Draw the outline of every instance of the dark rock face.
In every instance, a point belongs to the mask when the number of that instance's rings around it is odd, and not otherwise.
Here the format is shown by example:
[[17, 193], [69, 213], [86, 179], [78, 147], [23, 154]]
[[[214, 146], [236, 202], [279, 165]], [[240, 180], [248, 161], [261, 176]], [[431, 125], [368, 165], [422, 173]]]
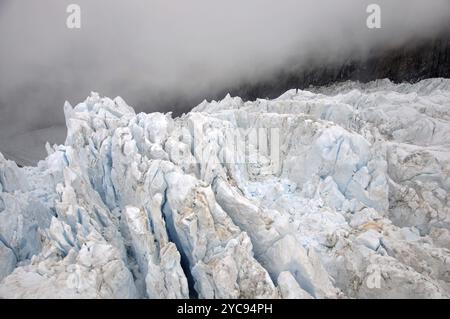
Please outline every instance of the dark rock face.
[[204, 100], [219, 100], [229, 93], [233, 96], [238, 96], [245, 100], [255, 100], [259, 98], [276, 98], [290, 89], [303, 89], [313, 86], [322, 86], [349, 80], [364, 82], [387, 78], [396, 83], [405, 82], [413, 83], [428, 78], [434, 78], [439, 77], [450, 78], [450, 31], [438, 36], [396, 48], [380, 50], [373, 52], [364, 58], [355, 58], [332, 64], [310, 64], [309, 68], [301, 67], [295, 67], [272, 75], [264, 79], [252, 80], [246, 83], [242, 83], [237, 86], [223, 88], [218, 91], [187, 99], [183, 97], [170, 97], [155, 103], [157, 109], [166, 109], [169, 104], [175, 116], [180, 115], [184, 112], [189, 112], [192, 106], [198, 104]]
[[275, 98], [290, 89], [302, 89], [312, 86], [320, 86], [342, 81], [351, 80], [355, 81], [368, 82], [373, 80], [387, 78], [394, 82], [416, 82], [426, 78], [441, 77], [450, 78], [450, 34], [447, 33], [436, 38], [409, 45], [399, 48], [374, 52], [368, 57], [364, 59], [350, 59], [343, 63], [331, 65], [315, 65], [306, 69], [302, 68], [281, 72], [277, 75], [257, 83], [251, 84], [244, 84], [238, 87], [225, 90], [218, 95], [221, 96], [229, 92], [234, 96], [239, 96], [250, 101], [259, 98]]
[[[247, 82], [204, 93], [195, 97], [177, 96], [160, 96], [158, 100], [152, 99], [152, 109], [166, 112], [168, 108], [173, 111], [173, 116], [178, 116], [191, 110], [193, 106], [197, 105], [204, 100], [219, 100], [229, 93], [233, 96], [238, 96], [245, 100], [255, 100], [259, 98], [276, 98], [290, 89], [303, 89], [313, 86], [322, 86], [349, 80], [364, 82], [387, 78], [396, 83], [405, 82], [416, 82], [428, 78], [442, 77], [450, 79], [450, 27], [448, 32], [441, 33], [437, 36], [399, 47], [390, 49], [380, 49], [363, 58], [344, 59], [339, 62], [331, 64], [309, 64], [308, 69], [303, 66], [295, 67], [271, 75], [266, 78], [252, 79]], [[147, 111], [144, 104], [136, 106], [138, 111]]]

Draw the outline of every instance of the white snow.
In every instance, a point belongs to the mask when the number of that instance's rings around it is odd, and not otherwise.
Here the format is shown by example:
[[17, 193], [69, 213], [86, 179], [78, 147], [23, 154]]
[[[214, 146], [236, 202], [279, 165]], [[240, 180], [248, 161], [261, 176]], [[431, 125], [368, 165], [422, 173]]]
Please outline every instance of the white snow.
[[64, 107], [68, 132], [64, 145], [47, 145], [48, 157], [36, 167], [20, 168], [0, 155], [0, 298], [320, 298], [450, 298], [450, 164], [450, 79], [430, 79], [414, 84], [394, 84], [386, 80], [364, 84], [349, 82], [310, 91], [288, 91], [277, 99], [247, 102], [228, 96], [222, 101], [204, 102], [182, 117], [172, 118], [170, 114], [138, 114], [120, 98], [104, 98], [95, 93], [74, 108], [67, 103]]

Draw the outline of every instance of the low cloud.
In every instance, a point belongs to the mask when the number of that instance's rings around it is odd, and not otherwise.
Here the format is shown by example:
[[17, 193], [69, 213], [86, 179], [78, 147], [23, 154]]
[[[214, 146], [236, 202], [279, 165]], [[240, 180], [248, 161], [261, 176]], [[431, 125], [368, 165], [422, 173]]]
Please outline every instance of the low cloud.
[[[279, 70], [311, 61], [324, 63], [346, 57], [366, 54], [375, 48], [399, 45], [435, 34], [448, 27], [450, 19], [450, 0], [376, 0], [382, 10], [382, 29], [371, 30], [366, 27], [367, 5], [375, 1], [353, 0], [190, 0], [126, 0], [119, 1], [97, 0], [0, 0], [0, 140], [17, 133], [63, 123], [62, 105], [66, 99], [73, 103], [83, 100], [92, 90], [112, 97], [120, 95], [140, 111], [173, 111], [175, 106], [168, 102], [176, 99], [188, 101], [245, 81], [252, 82]], [[71, 2], [81, 5], [82, 28], [78, 30], [69, 30], [66, 26], [66, 8]], [[191, 105], [176, 105], [187, 110]]]

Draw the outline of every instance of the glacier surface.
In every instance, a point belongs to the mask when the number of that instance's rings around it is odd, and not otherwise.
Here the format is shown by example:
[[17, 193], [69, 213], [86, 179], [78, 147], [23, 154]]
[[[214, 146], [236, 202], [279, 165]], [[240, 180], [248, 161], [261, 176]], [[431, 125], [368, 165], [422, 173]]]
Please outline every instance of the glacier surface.
[[288, 91], [277, 99], [248, 102], [228, 96], [221, 101], [203, 102], [187, 114], [177, 118], [162, 113], [138, 114], [119, 97], [112, 100], [95, 93], [73, 108], [67, 102], [64, 108], [68, 133], [65, 145], [47, 145], [48, 157], [35, 167], [20, 168], [0, 155], [0, 298], [450, 298], [450, 164], [450, 79], [428, 79], [415, 84], [394, 84], [385, 79], [365, 84], [347, 82], [328, 87]]

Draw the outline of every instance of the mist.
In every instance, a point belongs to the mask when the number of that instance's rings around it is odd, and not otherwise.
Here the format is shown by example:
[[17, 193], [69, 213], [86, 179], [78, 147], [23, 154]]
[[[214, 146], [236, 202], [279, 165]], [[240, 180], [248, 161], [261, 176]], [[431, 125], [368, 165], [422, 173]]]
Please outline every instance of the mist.
[[[185, 111], [193, 107], [188, 102], [220, 91], [224, 88], [244, 82], [252, 82], [293, 65], [321, 63], [367, 54], [375, 48], [403, 45], [448, 29], [450, 18], [450, 1], [446, 0], [339, 0], [191, 0], [124, 0], [120, 1], [98, 0], [0, 0], [0, 146], [15, 134], [63, 124], [63, 104], [66, 99], [74, 105], [83, 100], [93, 90], [110, 97], [121, 96], [139, 111]], [[366, 27], [367, 5], [374, 2], [381, 6], [382, 29], [370, 29]], [[81, 29], [68, 29], [66, 8], [71, 2], [81, 6]], [[170, 104], [176, 100], [187, 101], [182, 105]]]

